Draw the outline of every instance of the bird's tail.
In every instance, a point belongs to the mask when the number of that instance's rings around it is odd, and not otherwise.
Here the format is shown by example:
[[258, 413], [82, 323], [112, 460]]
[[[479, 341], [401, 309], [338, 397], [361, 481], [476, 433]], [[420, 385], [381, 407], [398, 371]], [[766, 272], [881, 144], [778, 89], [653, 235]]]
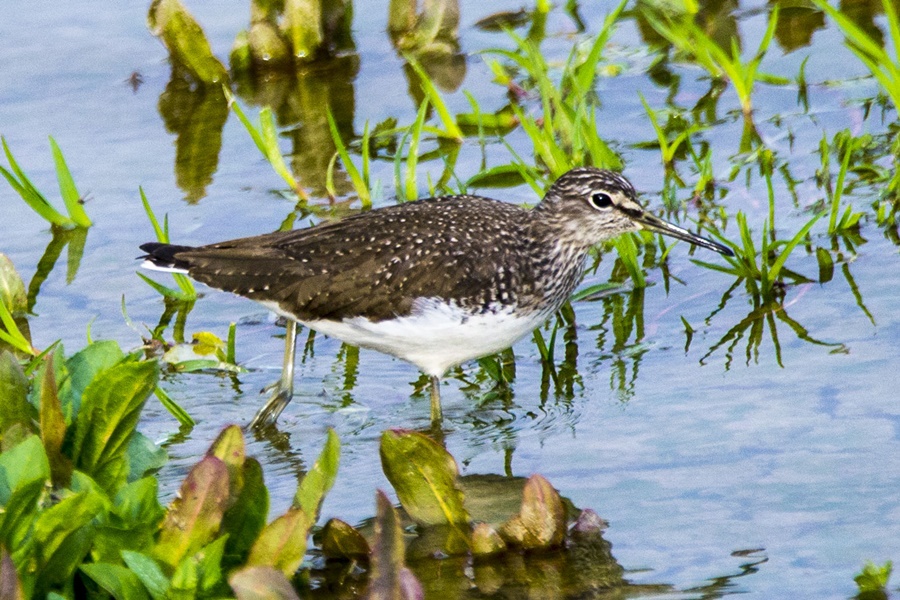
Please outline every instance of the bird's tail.
[[176, 257], [179, 253], [194, 249], [190, 246], [184, 246], [155, 242], [151, 242], [140, 245], [140, 249], [147, 253], [137, 258], [145, 260], [141, 266], [148, 269], [167, 272], [188, 273], [188, 263], [181, 261]]

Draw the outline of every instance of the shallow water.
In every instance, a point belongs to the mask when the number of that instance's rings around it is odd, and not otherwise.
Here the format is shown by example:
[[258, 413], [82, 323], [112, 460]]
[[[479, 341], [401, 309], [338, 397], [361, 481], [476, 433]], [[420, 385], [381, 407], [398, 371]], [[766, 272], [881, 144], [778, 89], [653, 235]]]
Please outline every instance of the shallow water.
[[[541, 473], [578, 506], [595, 508], [611, 525], [604, 534], [630, 582], [671, 585], [673, 598], [742, 593], [750, 597], [846, 598], [856, 591], [852, 578], [865, 562], [900, 558], [900, 409], [897, 404], [900, 324], [895, 298], [900, 279], [897, 247], [868, 221], [851, 261], [836, 265], [832, 281], [788, 287], [777, 327], [778, 354], [767, 324], [757, 348], [744, 333], [732, 347], [717, 344], [754, 309], [742, 286], [717, 310], [733, 279], [693, 264], [683, 243], [669, 253], [669, 284], [658, 269], [648, 273], [649, 288], [576, 304], [578, 379], [571, 398], [542, 393], [540, 356], [529, 340], [518, 343], [512, 401], [482, 401], [489, 385], [467, 390], [453, 377], [443, 386], [447, 446], [467, 473]], [[135, 276], [137, 245], [153, 238], [136, 189], [143, 185], [158, 215], [168, 213], [173, 240], [190, 244], [273, 231], [294, 206], [275, 192], [283, 187], [234, 117], [225, 123], [216, 162], [204, 173], [195, 162], [176, 171], [177, 148], [158, 111], [177, 95], [164, 96], [170, 75], [164, 47], [145, 30], [145, 6], [115, 4], [101, 10], [44, 2], [21, 9], [0, 5], [0, 131], [39, 188], [56, 194], [46, 134], [59, 141], [94, 220], [77, 274], [67, 283], [65, 250], [39, 292], [30, 325], [37, 348], [61, 338], [70, 352], [83, 346], [89, 321], [93, 338], [111, 338], [132, 349], [163, 312], [161, 298]], [[297, 366], [296, 397], [281, 419], [283, 438], [252, 440], [248, 451], [262, 461], [276, 514], [291, 502], [299, 470], [319, 451], [326, 426], [335, 427], [343, 443], [340, 475], [322, 513], [354, 523], [372, 515], [374, 489], [390, 489], [380, 470], [377, 439], [386, 427], [428, 428], [428, 396], [412, 393], [419, 374], [409, 365], [363, 349], [355, 366], [338, 342], [319, 337]], [[810, 110], [803, 115], [793, 87], [759, 86], [754, 97], [759, 134], [789, 163], [800, 208], [823, 196], [814, 181], [822, 132], [885, 130], [876, 116], [865, 119], [859, 101], [876, 91], [832, 27], [812, 33], [812, 46], [784, 53], [785, 31], [763, 63], [763, 70], [793, 78], [807, 54]], [[170, 376], [163, 387], [198, 420], [197, 428], [169, 448], [172, 460], [161, 476], [169, 494], [224, 424], [248, 422], [262, 401], [258, 390], [278, 377], [283, 331], [262, 308], [238, 298], [206, 289], [188, 319], [186, 332], [212, 331], [224, 337], [229, 321], [237, 322], [238, 360], [252, 370], [235, 378], [205, 373]], [[696, 67], [671, 66], [681, 82], [674, 94], [645, 75], [652, 61], [633, 18], [624, 19], [607, 53], [624, 71], [599, 81], [601, 134], [624, 154], [626, 173], [653, 207], [665, 182], [657, 151], [633, 147], [655, 137], [636, 93], [641, 90], [651, 107], [692, 106], [710, 87]], [[359, 4], [353, 29], [359, 57], [310, 85], [301, 111], [314, 109], [323, 96], [343, 108], [351, 131], [394, 115], [405, 125], [416, 116], [401, 63], [385, 35], [386, 10]], [[727, 89], [719, 103], [717, 120], [704, 135], [712, 146], [715, 170], [727, 191], [720, 203], [732, 215], [742, 209], [757, 231], [768, 213], [765, 185], [757, 173], [726, 182], [742, 129], [736, 97]], [[28, 282], [52, 237], [45, 224], [3, 184], [0, 246]], [[476, 50], [511, 45], [504, 34], [481, 32], [472, 25], [486, 14], [482, 3], [462, 2], [461, 43], [468, 55], [464, 71], [450, 71], [490, 111], [506, 102]], [[247, 10], [222, 1], [189, 6], [223, 59], [237, 31], [248, 24]], [[754, 48], [765, 27], [764, 4], [732, 6], [745, 50]], [[564, 60], [575, 30], [572, 20], [557, 8], [550, 15], [545, 51]], [[810, 215], [794, 207], [783, 179], [775, 177], [779, 230], [794, 232]], [[177, 432], [177, 424], [155, 401], [148, 404], [142, 430], [161, 442]], [[296, 134], [307, 150], [297, 168], [321, 176], [322, 154], [311, 147], [317, 131], [310, 125]], [[479, 171], [483, 152], [476, 142], [465, 142], [455, 169], [463, 180]], [[816, 256], [798, 252], [787, 262], [790, 269], [817, 278]], [[375, 163], [383, 187], [379, 205], [394, 198], [392, 164]], [[612, 3], [581, 8], [589, 32], [595, 32]], [[536, 202], [530, 188], [487, 191], [514, 202]], [[861, 207], [874, 201], [878, 190], [861, 187], [848, 200]], [[426, 171], [436, 180], [443, 166], [435, 160], [421, 165], [419, 188], [425, 193]], [[484, 150], [491, 165], [508, 160], [503, 144], [494, 142]], [[467, 99], [459, 91], [446, 95], [453, 111], [469, 112]], [[520, 153], [531, 152], [524, 134], [513, 132], [507, 139]], [[584, 284], [608, 280], [610, 258]], [[123, 294], [129, 317], [141, 331], [131, 330], [120, 312]], [[144, 81], [134, 92], [126, 80], [137, 70]], [[799, 323], [816, 343], [801, 340], [791, 322]], [[861, 298], [858, 302], [842, 268], [851, 274]], [[832, 242], [822, 234], [812, 244], [830, 249]], [[490, 10], [519, 9], [515, 3], [496, 3]], [[716, 263], [717, 257], [696, 251], [692, 257]], [[479, 377], [475, 365], [464, 366], [467, 379]], [[695, 329], [689, 345], [681, 317]], [[685, 164], [679, 171], [690, 185], [694, 176]], [[184, 113], [167, 112], [170, 128]], [[733, 221], [725, 234], [737, 239]]]

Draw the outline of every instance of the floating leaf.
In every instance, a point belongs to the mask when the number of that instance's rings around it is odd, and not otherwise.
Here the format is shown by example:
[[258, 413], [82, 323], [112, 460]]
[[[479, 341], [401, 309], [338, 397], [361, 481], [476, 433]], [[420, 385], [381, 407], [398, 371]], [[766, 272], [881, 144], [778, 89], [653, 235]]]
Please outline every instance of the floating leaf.
[[423, 598], [424, 594], [421, 585], [404, 563], [405, 545], [399, 519], [396, 512], [385, 494], [379, 490], [376, 495], [375, 539], [372, 550], [369, 584], [366, 595], [366, 600], [410, 600]]
[[183, 483], [175, 500], [171, 504], [161, 528], [159, 539], [153, 551], [153, 556], [173, 568], [186, 556], [192, 555], [209, 542], [218, 532], [228, 499], [229, 489], [228, 469], [224, 462], [215, 457], [206, 456], [191, 470]]
[[250, 566], [235, 572], [229, 577], [229, 582], [238, 600], [299, 600], [299, 597], [284, 574], [275, 568], [264, 566]]
[[294, 500], [294, 505], [302, 508], [314, 523], [317, 519], [320, 507], [324, 497], [333, 485], [336, 478], [339, 465], [340, 451], [340, 441], [335, 431], [329, 427], [327, 432], [326, 441], [322, 451], [299, 485]]
[[300, 508], [290, 508], [285, 514], [277, 518], [264, 529], [252, 547], [247, 563], [248, 566], [269, 566], [277, 568], [287, 576], [291, 576], [301, 564], [306, 550], [308, 533], [313, 523], [311, 518]]
[[543, 549], [557, 546], [562, 543], [566, 532], [566, 509], [558, 493], [543, 476], [536, 474], [528, 479], [523, 490], [523, 497], [520, 512], [501, 527], [500, 534], [507, 543], [526, 549]]
[[457, 484], [458, 468], [455, 460], [445, 449], [429, 438], [417, 432], [401, 430], [387, 430], [382, 435], [380, 448], [383, 470], [396, 491], [401, 504], [413, 520], [422, 525], [468, 525], [469, 517], [463, 505], [463, 495]]
[[194, 352], [200, 356], [204, 356], [214, 354], [219, 350], [225, 349], [225, 343], [221, 338], [210, 332], [198, 332], [193, 334]]
[[368, 557], [370, 549], [364, 537], [352, 526], [341, 520], [333, 518], [328, 521], [322, 529], [320, 546], [323, 554], [328, 558], [360, 560]]

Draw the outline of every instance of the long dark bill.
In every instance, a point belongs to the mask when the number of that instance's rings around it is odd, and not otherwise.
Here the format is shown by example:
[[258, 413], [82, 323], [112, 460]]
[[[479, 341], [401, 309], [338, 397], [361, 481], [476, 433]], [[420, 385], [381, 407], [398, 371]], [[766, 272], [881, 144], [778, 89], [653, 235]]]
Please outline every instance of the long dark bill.
[[733, 250], [721, 244], [695, 234], [685, 229], [663, 220], [647, 212], [641, 214], [633, 217], [643, 228], [679, 239], [701, 247], [709, 249], [727, 256], [734, 256]]

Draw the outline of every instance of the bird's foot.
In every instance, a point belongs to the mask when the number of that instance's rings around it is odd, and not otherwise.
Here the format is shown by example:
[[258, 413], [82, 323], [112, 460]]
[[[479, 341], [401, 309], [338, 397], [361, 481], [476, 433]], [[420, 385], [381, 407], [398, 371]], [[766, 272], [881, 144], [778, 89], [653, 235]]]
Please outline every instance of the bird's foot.
[[270, 398], [266, 403], [257, 413], [249, 425], [249, 429], [261, 429], [273, 426], [278, 418], [285, 408], [290, 402], [293, 396], [293, 386], [289, 385], [285, 386], [281, 380], [263, 389], [263, 392], [272, 391]]

